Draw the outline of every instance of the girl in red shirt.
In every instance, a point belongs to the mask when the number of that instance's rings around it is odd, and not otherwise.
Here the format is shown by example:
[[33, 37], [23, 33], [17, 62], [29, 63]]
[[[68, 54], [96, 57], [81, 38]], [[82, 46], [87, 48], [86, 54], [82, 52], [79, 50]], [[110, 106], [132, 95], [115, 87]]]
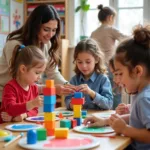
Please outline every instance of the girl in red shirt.
[[32, 116], [36, 116], [38, 113], [38, 107], [42, 106], [43, 104], [43, 100], [38, 94], [38, 88], [36, 84], [35, 84], [40, 78], [41, 73], [45, 70], [46, 66], [46, 60], [44, 56], [42, 51], [38, 48], [34, 46], [26, 46], [26, 47], [23, 45], [19, 46], [18, 44], [13, 52], [12, 59], [11, 57], [9, 71], [13, 79], [8, 82], [5, 86], [3, 90], [2, 100], [2, 104], [0, 110], [1, 115], [0, 116], [0, 123], [2, 123], [6, 121], [21, 121], [27, 117]]

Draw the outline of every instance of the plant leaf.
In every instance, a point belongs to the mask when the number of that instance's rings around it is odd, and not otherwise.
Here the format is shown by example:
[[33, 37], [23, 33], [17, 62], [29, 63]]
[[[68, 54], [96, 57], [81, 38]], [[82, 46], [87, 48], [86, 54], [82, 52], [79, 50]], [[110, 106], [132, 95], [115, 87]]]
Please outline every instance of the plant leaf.
[[90, 9], [90, 5], [89, 4], [85, 4], [87, 5], [82, 6], [82, 10], [86, 12]]
[[78, 6], [75, 10], [75, 12], [78, 12], [81, 8], [81, 6]]

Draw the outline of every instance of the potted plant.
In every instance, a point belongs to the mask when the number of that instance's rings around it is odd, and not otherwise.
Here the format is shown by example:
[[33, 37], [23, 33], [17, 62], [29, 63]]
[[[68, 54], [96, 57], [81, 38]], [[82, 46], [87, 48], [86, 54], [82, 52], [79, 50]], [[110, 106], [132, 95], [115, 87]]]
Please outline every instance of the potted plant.
[[82, 11], [81, 14], [81, 24], [82, 28], [81, 26], [82, 30], [82, 34], [84, 34], [80, 36], [80, 40], [87, 38], [86, 34], [85, 36], [84, 22], [84, 18], [85, 14], [90, 8], [90, 4], [87, 4], [87, 1], [89, 0], [80, 0], [80, 4], [75, 10], [75, 12], [79, 12], [81, 10]]

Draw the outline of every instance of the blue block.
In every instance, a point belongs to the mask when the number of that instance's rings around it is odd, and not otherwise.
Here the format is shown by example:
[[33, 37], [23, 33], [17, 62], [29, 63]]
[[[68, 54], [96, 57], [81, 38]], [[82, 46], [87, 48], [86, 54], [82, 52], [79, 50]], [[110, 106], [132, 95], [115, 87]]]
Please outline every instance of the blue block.
[[86, 110], [82, 110], [82, 116], [86, 116], [87, 115], [87, 111]]
[[82, 98], [83, 97], [83, 93], [81, 92], [75, 92], [74, 94], [74, 98]]
[[69, 119], [63, 119], [65, 120], [60, 120], [60, 127], [63, 128], [67, 128], [71, 129], [71, 120]]
[[82, 118], [75, 118], [73, 119], [77, 120], [77, 126], [80, 126], [82, 123]]
[[56, 104], [56, 96], [54, 95], [50, 96], [44, 96], [44, 104]]
[[36, 130], [32, 129], [33, 130], [28, 130], [27, 133], [27, 144], [36, 144], [37, 140], [37, 134]]
[[42, 111], [47, 112], [53, 112], [55, 109], [55, 104], [44, 104], [44, 110]]

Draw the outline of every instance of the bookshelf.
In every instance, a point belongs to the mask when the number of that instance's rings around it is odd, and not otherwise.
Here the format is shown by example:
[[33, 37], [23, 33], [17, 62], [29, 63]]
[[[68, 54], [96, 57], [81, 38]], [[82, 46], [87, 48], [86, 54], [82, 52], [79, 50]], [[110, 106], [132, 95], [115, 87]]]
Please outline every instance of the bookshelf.
[[57, 11], [60, 17], [61, 23], [61, 38], [64, 39], [68, 39], [68, 0], [24, 0], [24, 22], [30, 14], [38, 5], [43, 4], [53, 5]]

